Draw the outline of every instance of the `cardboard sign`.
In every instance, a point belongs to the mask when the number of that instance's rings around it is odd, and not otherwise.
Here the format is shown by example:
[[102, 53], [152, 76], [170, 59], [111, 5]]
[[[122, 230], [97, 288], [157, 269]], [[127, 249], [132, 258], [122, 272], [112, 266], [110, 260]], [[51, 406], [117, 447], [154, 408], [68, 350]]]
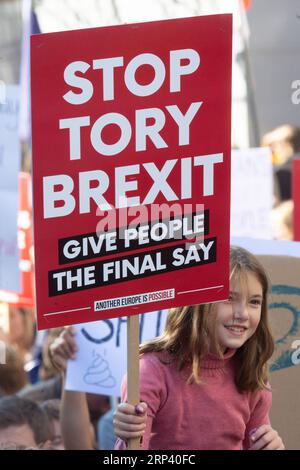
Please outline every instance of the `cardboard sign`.
[[279, 433], [282, 438], [287, 449], [300, 449], [300, 405], [299, 400], [300, 378], [300, 288], [299, 284], [300, 274], [300, 243], [281, 241], [273, 241], [242, 239], [237, 238], [232, 240], [232, 244], [242, 246], [256, 254], [263, 264], [269, 276], [272, 286], [269, 301], [269, 315], [271, 326], [275, 339], [275, 351], [270, 361], [270, 379], [273, 395], [273, 402], [271, 410], [271, 424]]
[[[78, 348], [78, 352], [74, 361], [68, 361], [66, 380], [66, 390], [84, 391], [91, 393], [120, 397], [121, 382], [125, 373], [127, 368], [126, 353], [126, 346], [127, 340], [126, 335], [127, 317], [121, 317], [85, 324], [76, 325], [76, 343]], [[167, 311], [165, 310], [140, 315], [140, 343], [153, 338], [161, 334], [164, 329]]]
[[32, 81], [34, 215], [38, 328], [44, 328], [140, 313], [177, 306], [223, 299], [228, 295], [230, 176], [231, 55], [232, 15], [208, 16], [48, 34], [32, 36]]
[[253, 149], [232, 150], [231, 171], [231, 236], [240, 237], [247, 237], [272, 239], [271, 213], [273, 204], [273, 174], [271, 154], [270, 149], [266, 148], [251, 148]]
[[272, 331], [275, 336], [276, 344], [275, 352], [270, 363], [270, 378], [273, 394], [273, 402], [271, 412], [271, 424], [278, 431], [284, 442], [287, 449], [300, 449], [300, 431], [299, 427], [300, 417], [299, 391], [300, 387], [300, 288], [299, 284], [300, 274], [300, 258], [294, 258], [287, 256], [260, 256], [261, 260], [266, 268], [271, 279], [272, 285], [269, 308]]
[[294, 204], [294, 219], [293, 217], [294, 225], [294, 240], [300, 241], [300, 159], [296, 159], [293, 161], [292, 172], [292, 193]]

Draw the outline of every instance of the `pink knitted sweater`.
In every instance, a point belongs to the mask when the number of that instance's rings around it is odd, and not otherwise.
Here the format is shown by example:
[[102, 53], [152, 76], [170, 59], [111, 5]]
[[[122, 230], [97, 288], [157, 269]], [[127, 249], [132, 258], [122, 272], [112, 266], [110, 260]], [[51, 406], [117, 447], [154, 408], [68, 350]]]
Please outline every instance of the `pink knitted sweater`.
[[[247, 392], [241, 393], [237, 390], [234, 380], [234, 373], [237, 363], [234, 356], [236, 350], [229, 350], [222, 361], [211, 353], [203, 362], [201, 368], [201, 375], [202, 383], [189, 385], [185, 382], [191, 370], [187, 368], [179, 372], [174, 363], [164, 364], [160, 359], [166, 359], [166, 355], [161, 353], [145, 353], [140, 360], [140, 400], [148, 403], [148, 412], [147, 425], [142, 445], [142, 449], [211, 450], [218, 450], [225, 449], [230, 450], [247, 449], [249, 445], [249, 431], [264, 424], [270, 424], [269, 415], [272, 399], [271, 392], [266, 390], [253, 393]], [[125, 376], [122, 386], [122, 401], [126, 401], [126, 387], [127, 381]], [[116, 444], [117, 449], [124, 449], [124, 443], [119, 439]]]

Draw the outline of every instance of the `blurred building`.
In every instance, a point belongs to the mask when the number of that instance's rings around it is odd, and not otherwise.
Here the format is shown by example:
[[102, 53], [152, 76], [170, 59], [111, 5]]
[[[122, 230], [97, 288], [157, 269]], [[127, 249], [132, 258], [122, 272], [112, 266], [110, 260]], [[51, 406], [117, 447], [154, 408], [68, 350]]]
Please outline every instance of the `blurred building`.
[[284, 123], [300, 126], [300, 104], [293, 104], [292, 99], [293, 90], [292, 83], [300, 78], [300, 0], [252, 0], [252, 6], [248, 14], [249, 27], [251, 32], [250, 41], [250, 56], [254, 80], [254, 93], [260, 132], [261, 136], [268, 131]]

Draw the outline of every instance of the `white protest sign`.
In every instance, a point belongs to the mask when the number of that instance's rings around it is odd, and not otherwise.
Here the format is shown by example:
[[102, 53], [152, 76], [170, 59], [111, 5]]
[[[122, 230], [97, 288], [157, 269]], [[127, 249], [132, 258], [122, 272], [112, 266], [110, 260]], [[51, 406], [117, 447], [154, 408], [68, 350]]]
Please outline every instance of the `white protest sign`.
[[[76, 355], [76, 360], [70, 360], [68, 363], [66, 379], [66, 389], [113, 396], [120, 396], [121, 381], [127, 369], [126, 345], [127, 343], [127, 317], [120, 317], [107, 320], [75, 325], [76, 333], [76, 343], [78, 347], [78, 352]], [[140, 315], [140, 343], [153, 338], [161, 334], [165, 325], [167, 310], [153, 312]]]
[[231, 236], [242, 237], [247, 237], [272, 239], [271, 213], [273, 202], [273, 179], [271, 155], [270, 150], [265, 148], [252, 148], [254, 149], [232, 150], [231, 171]]
[[19, 199], [18, 192], [18, 174], [20, 170], [20, 157], [21, 157], [18, 131], [19, 93], [19, 88], [15, 85], [8, 85], [6, 89], [5, 101], [0, 104], [0, 289], [18, 292], [20, 288], [19, 251], [17, 241], [17, 219]]

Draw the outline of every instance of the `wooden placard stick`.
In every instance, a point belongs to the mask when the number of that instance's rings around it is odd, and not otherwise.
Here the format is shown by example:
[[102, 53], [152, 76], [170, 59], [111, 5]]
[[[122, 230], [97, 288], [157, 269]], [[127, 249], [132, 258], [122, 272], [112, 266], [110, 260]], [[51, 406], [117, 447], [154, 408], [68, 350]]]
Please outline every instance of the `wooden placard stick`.
[[[138, 404], [140, 400], [139, 395], [139, 315], [132, 315], [127, 317], [127, 396], [128, 402], [134, 406]], [[140, 438], [128, 439], [128, 450], [140, 450]]]

